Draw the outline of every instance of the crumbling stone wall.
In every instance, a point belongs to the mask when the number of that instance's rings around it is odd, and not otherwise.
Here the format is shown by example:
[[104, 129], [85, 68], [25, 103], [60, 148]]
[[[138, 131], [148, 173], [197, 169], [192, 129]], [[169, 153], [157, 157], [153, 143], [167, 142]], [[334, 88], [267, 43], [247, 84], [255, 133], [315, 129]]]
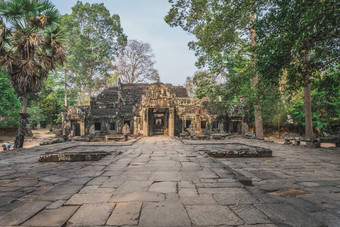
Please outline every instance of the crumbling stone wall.
[[205, 134], [231, 132], [235, 129], [235, 122], [238, 124], [237, 133], [241, 133], [243, 121], [245, 115], [243, 105], [231, 107], [225, 114], [219, 114], [210, 106], [208, 101], [188, 97], [186, 89], [182, 86], [174, 86], [170, 84], [157, 83], [153, 84], [122, 84], [119, 82], [118, 86], [104, 89], [97, 97], [91, 98], [90, 106], [67, 107], [62, 112], [62, 126], [63, 134], [67, 133], [66, 127], [76, 132], [76, 136], [101, 137], [112, 134], [122, 134], [122, 129], [125, 124], [129, 125], [131, 134], [138, 137], [142, 132], [144, 136], [152, 135], [149, 128], [152, 127], [152, 118], [150, 111], [156, 112], [163, 109], [166, 114], [166, 128], [163, 132], [170, 136], [179, 135], [185, 132], [191, 124], [196, 134]]

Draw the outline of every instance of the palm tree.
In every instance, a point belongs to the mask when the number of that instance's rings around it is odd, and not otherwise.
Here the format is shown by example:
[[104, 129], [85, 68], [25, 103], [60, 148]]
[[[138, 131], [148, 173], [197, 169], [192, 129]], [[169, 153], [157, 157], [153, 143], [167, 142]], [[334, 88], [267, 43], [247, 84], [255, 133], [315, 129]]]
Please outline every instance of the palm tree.
[[30, 94], [39, 91], [43, 81], [48, 75], [50, 71], [54, 70], [58, 64], [62, 65], [65, 60], [65, 55], [61, 41], [61, 35], [58, 24], [59, 18], [59, 13], [51, 3], [47, 0], [12, 0], [10, 1], [0, 0], [0, 66], [7, 69], [12, 84], [18, 95], [22, 97], [22, 110], [20, 124], [16, 138], [14, 147], [19, 148], [23, 147], [24, 138], [29, 115], [27, 112], [27, 99]]

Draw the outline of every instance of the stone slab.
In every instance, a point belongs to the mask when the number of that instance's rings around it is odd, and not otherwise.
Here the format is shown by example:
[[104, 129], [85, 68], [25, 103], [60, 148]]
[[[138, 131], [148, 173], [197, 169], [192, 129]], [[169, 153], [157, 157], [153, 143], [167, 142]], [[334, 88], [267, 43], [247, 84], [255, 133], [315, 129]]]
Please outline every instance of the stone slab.
[[56, 209], [50, 210], [52, 209], [44, 210], [42, 211], [29, 220], [22, 225], [27, 226], [63, 226], [78, 208], [78, 206], [63, 206]]
[[165, 198], [163, 194], [155, 192], [147, 192], [141, 191], [139, 192], [133, 192], [125, 194], [115, 194], [110, 200], [110, 202], [132, 202], [145, 201], [163, 201]]
[[139, 223], [139, 226], [160, 226], [158, 227], [165, 226], [191, 226], [191, 223], [186, 211], [181, 203], [162, 202], [158, 203], [146, 203], [143, 207]]
[[180, 181], [181, 179], [181, 173], [179, 172], [155, 172], [150, 176], [150, 180], [157, 181]]
[[84, 194], [76, 194], [71, 197], [65, 204], [66, 205], [81, 205], [89, 203], [104, 203], [108, 202], [112, 195], [112, 193], [86, 193]]
[[251, 194], [245, 190], [240, 188], [229, 188], [229, 189], [222, 193], [218, 193], [214, 194], [214, 197], [218, 204], [223, 205], [242, 204], [253, 204], [257, 202]]
[[30, 202], [12, 211], [4, 216], [3, 215], [0, 219], [0, 226], [18, 225], [22, 223], [40, 211], [49, 204], [50, 204], [50, 202], [42, 201], [33, 201], [35, 202]]
[[256, 204], [255, 207], [259, 209], [274, 222], [275, 225], [284, 224], [292, 226], [304, 226], [313, 227], [320, 226], [324, 226], [326, 225], [322, 223], [315, 219], [307, 213], [298, 209], [295, 207], [291, 205], [287, 204]]
[[206, 226], [221, 225], [229, 225], [231, 226], [236, 225], [240, 225], [244, 223], [235, 213], [226, 206], [214, 205], [196, 205], [192, 206], [186, 206], [186, 208], [190, 217], [190, 218], [194, 225]]
[[255, 208], [254, 206], [250, 205], [231, 205], [230, 208], [240, 217], [244, 220], [246, 224], [252, 224], [250, 225], [259, 224], [269, 224], [273, 223], [268, 219], [268, 217], [264, 215], [261, 211]]
[[106, 225], [113, 225], [117, 226], [126, 225], [137, 225], [139, 217], [142, 204], [143, 203], [137, 202], [132, 202], [130, 203], [118, 203], [116, 207], [107, 221]]
[[80, 207], [75, 214], [71, 217], [69, 221], [67, 222], [68, 226], [91, 226], [104, 225], [106, 222], [112, 211], [115, 206], [115, 204], [111, 203], [98, 203], [96, 204], [85, 204]]
[[154, 181], [129, 181], [131, 180], [124, 182], [115, 192], [115, 194], [124, 194], [139, 191], [148, 191], [153, 182]]
[[177, 189], [177, 183], [175, 182], [158, 182], [153, 184], [152, 184], [149, 190], [150, 191], [164, 193], [176, 193]]
[[179, 192], [180, 197], [184, 197], [191, 196], [189, 197], [198, 196], [198, 194], [196, 188], [181, 188], [179, 191]]

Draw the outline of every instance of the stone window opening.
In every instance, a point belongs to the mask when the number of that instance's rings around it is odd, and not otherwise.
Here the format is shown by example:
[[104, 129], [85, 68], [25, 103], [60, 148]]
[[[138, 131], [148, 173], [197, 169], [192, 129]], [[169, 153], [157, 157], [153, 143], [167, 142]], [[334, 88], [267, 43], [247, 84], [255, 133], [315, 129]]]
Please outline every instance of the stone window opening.
[[206, 121], [201, 121], [201, 129], [206, 129]]
[[128, 124], [128, 125], [131, 129], [131, 124], [130, 126], [131, 121], [129, 120], [125, 120], [124, 123], [125, 124], [123, 125]]
[[189, 128], [191, 124], [191, 120], [186, 120], [186, 128]]
[[212, 126], [213, 129], [218, 129], [218, 123], [220, 122], [216, 121], [213, 121]]
[[98, 122], [94, 124], [95, 128], [96, 131], [100, 131], [101, 129], [101, 123], [98, 123]]
[[110, 123], [110, 130], [116, 130], [116, 124], [117, 123], [114, 122]]

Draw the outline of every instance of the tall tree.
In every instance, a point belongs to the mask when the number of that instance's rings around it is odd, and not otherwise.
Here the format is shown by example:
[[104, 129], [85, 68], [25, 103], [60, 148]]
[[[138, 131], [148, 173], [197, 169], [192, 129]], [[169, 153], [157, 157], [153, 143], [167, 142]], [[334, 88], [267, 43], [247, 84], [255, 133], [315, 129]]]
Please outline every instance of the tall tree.
[[115, 71], [121, 78], [122, 82], [127, 83], [138, 83], [148, 81], [159, 81], [159, 76], [158, 72], [154, 67], [155, 62], [152, 60], [154, 56], [152, 53], [152, 50], [150, 44], [141, 42], [134, 40], [129, 40], [126, 46], [121, 51], [117, 61], [114, 66], [115, 67]]
[[271, 4], [266, 13], [257, 23], [260, 45], [258, 49], [258, 60], [259, 70], [263, 76], [267, 78], [278, 77], [283, 74], [282, 71], [287, 71], [287, 76], [288, 82], [292, 89], [296, 90], [300, 87], [304, 87], [305, 137], [313, 137], [311, 95], [311, 82], [316, 74], [325, 70], [336, 62], [339, 62], [340, 51], [339, 46], [339, 39], [340, 31], [339, 27], [340, 17], [340, 2], [332, 0], [314, 0], [310, 1], [296, 0], [274, 0]]
[[1, 70], [0, 73], [0, 104], [1, 102], [0, 109], [0, 128], [5, 127], [18, 127], [20, 119], [19, 120], [20, 106], [20, 101], [17, 96], [17, 95], [14, 90], [10, 83], [7, 72], [5, 70]]
[[[256, 57], [255, 53], [256, 41], [256, 31], [254, 26], [255, 18], [262, 10], [262, 1], [250, 0], [251, 1], [231, 0], [168, 0], [173, 5], [165, 19], [170, 26], [179, 26], [183, 29], [195, 35], [198, 41], [189, 42], [189, 47], [195, 51], [198, 58], [197, 66], [209, 66], [212, 73], [224, 71], [227, 76], [228, 72], [234, 70], [230, 63], [236, 59], [242, 58], [252, 63], [247, 65], [247, 69], [240, 72], [239, 77], [248, 77], [251, 72], [254, 92], [256, 92], [258, 80], [258, 76], [256, 70]], [[259, 102], [255, 102], [255, 132], [257, 137], [263, 138], [263, 129], [261, 113], [261, 106]]]
[[1, 67], [6, 67], [10, 77], [11, 82], [15, 90], [22, 98], [22, 106], [20, 126], [16, 138], [14, 148], [22, 148], [25, 134], [28, 115], [27, 112], [27, 100], [29, 95], [39, 90], [44, 79], [48, 76], [49, 72], [55, 69], [58, 64], [64, 64], [65, 56], [60, 39], [60, 33], [57, 24], [59, 20], [59, 13], [49, 1], [45, 0], [14, 0], [10, 1], [0, 0], [0, 63]]
[[110, 13], [103, 4], [91, 4], [78, 1], [72, 9], [72, 13], [68, 16], [67, 14], [62, 17], [62, 21], [67, 39], [67, 49], [68, 59], [67, 69], [73, 78], [69, 78], [70, 80], [74, 80], [81, 93], [87, 92], [89, 96], [92, 96], [93, 90], [92, 90], [95, 85], [96, 78], [100, 78], [112, 71], [111, 63], [115, 58], [121, 45], [126, 44], [126, 37], [123, 33], [123, 30], [120, 23], [120, 17], [116, 14], [110, 15]]

